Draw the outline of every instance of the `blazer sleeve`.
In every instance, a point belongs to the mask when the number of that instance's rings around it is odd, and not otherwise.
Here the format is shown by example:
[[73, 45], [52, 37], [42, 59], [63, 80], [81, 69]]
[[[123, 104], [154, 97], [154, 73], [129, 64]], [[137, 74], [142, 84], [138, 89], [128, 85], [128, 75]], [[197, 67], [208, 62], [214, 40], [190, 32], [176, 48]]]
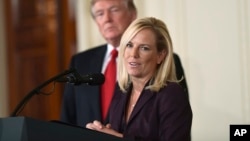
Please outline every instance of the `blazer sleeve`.
[[183, 94], [184, 93], [180, 86], [173, 83], [170, 83], [162, 92], [158, 93], [160, 99], [158, 99], [159, 107], [159, 115], [160, 119], [159, 134], [161, 140], [178, 141], [190, 141], [191, 135], [192, 116], [192, 112], [190, 104], [188, 100]]

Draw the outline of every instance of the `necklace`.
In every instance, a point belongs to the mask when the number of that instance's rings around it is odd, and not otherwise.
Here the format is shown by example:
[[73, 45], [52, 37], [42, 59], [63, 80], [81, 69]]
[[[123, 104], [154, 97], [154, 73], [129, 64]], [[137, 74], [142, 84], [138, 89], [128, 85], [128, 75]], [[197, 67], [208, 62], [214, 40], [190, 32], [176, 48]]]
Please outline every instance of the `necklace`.
[[130, 101], [130, 105], [132, 111], [135, 106], [140, 95], [140, 92], [137, 92], [133, 90], [131, 94]]
[[132, 90], [129, 101], [128, 106], [126, 118], [126, 120], [128, 120], [135, 106], [140, 95], [140, 93], [136, 93], [136, 92]]
[[134, 108], [135, 106], [135, 104], [131, 104], [131, 107]]

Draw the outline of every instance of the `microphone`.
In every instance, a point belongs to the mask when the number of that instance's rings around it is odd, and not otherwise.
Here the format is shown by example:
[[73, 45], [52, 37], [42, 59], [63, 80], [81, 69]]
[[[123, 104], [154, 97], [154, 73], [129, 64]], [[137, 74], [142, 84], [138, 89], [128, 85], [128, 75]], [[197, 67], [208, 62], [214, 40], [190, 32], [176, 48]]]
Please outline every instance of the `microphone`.
[[74, 72], [73, 74], [66, 77], [59, 78], [55, 81], [60, 82], [62, 82], [71, 83], [75, 85], [79, 85], [85, 83], [89, 85], [100, 85], [104, 83], [105, 79], [104, 75], [101, 73], [97, 73], [89, 74], [82, 76], [77, 72]]

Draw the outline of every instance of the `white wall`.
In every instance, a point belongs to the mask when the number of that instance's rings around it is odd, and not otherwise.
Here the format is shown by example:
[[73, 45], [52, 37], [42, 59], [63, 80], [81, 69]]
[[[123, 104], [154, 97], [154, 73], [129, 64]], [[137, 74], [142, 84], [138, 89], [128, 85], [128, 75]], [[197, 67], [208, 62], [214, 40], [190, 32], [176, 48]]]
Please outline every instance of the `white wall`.
[[[193, 114], [192, 141], [229, 141], [229, 124], [250, 124], [250, 33], [250, 0], [153, 0], [134, 0], [138, 7], [139, 17], [150, 16], [157, 17], [165, 21], [169, 29], [173, 39], [175, 52], [180, 55], [187, 77], [189, 89], [191, 105], [193, 110]], [[78, 0], [78, 5], [77, 9], [78, 13], [78, 49], [81, 51], [104, 42], [104, 41], [98, 32], [96, 27], [89, 15], [89, 1], [84, 1]]]
[[3, 2], [4, 1], [0, 0], [0, 33], [0, 117], [6, 117], [7, 115], [7, 92], [6, 75], [6, 51], [5, 44], [4, 27], [4, 16], [3, 18], [4, 12]]
[[246, 61], [249, 54], [249, 35], [250, 31], [246, 21], [245, 20], [250, 18], [247, 14], [247, 7], [250, 8], [244, 0], [216, 0], [204, 1], [194, 0], [186, 3], [187, 29], [189, 68], [189, 81], [190, 89], [192, 94], [191, 98], [194, 112], [194, 127], [193, 129], [194, 139], [201, 140], [229, 140], [229, 124], [242, 124], [250, 123], [250, 118], [249, 114], [250, 110], [249, 105], [250, 100], [249, 91], [249, 67], [247, 68], [250, 64]]
[[90, 14], [90, 0], [76, 0], [77, 2], [76, 11], [77, 17], [76, 15], [77, 21], [77, 34], [78, 40], [77, 44], [78, 48], [78, 51], [82, 51], [94, 46], [98, 45], [105, 42], [101, 35], [99, 33], [97, 27], [92, 18]]

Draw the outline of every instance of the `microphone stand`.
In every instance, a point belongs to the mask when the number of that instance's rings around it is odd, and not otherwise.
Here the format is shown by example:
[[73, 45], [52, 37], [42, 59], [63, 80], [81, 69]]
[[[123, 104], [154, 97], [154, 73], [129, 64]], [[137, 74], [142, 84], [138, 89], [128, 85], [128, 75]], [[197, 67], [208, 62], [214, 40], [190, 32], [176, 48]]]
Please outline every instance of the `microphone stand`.
[[40, 90], [45, 86], [54, 81], [65, 75], [69, 74], [76, 71], [74, 70], [76, 69], [70, 69], [68, 70], [67, 70], [51, 78], [40, 85], [28, 93], [16, 107], [15, 109], [11, 115], [13, 117], [17, 116], [17, 115], [20, 110], [29, 99], [36, 94], [39, 94]]

